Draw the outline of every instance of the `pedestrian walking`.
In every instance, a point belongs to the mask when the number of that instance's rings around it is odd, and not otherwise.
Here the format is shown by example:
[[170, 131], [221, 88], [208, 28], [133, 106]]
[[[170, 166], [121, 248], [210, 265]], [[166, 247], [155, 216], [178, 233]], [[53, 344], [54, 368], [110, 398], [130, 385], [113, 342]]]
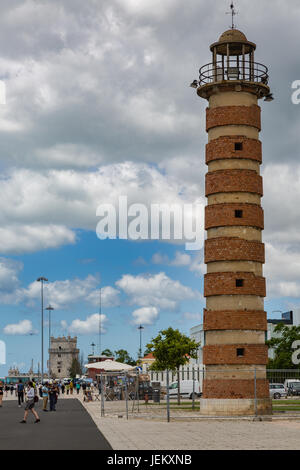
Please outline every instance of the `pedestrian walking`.
[[37, 413], [34, 409], [35, 404], [38, 399], [38, 397], [32, 381], [31, 380], [28, 384], [27, 393], [26, 392], [27, 397], [27, 401], [25, 409], [24, 417], [22, 421], [19, 423], [26, 423], [29, 412], [30, 410], [33, 415], [34, 415], [35, 419], [35, 423], [39, 423], [40, 419]]
[[49, 411], [47, 409], [48, 397], [49, 393], [48, 382], [47, 382], [43, 385], [42, 389], [43, 407], [43, 411], [45, 412]]
[[0, 381], [0, 407], [2, 407], [3, 398], [4, 390], [4, 385], [2, 381]]
[[23, 405], [24, 401], [24, 386], [21, 379], [20, 379], [16, 387], [17, 396], [18, 400], [18, 405], [20, 408], [22, 403]]
[[14, 387], [12, 383], [10, 386], [10, 391], [11, 395], [13, 395], [14, 389]]
[[61, 388], [62, 394], [66, 393], [65, 392], [65, 387], [64, 383], [62, 383]]
[[77, 381], [76, 386], [77, 395], [79, 395], [80, 390], [81, 386], [79, 382], [78, 383]]
[[74, 384], [72, 380], [70, 383], [70, 394], [72, 395], [73, 394]]

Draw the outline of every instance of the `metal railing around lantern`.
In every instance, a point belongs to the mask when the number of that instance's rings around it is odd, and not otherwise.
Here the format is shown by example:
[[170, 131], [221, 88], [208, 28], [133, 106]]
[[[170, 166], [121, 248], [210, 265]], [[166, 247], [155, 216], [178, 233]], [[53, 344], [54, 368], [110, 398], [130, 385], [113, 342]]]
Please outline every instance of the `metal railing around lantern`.
[[199, 71], [199, 85], [201, 86], [217, 82], [234, 80], [235, 81], [244, 81], [260, 83], [267, 86], [269, 78], [268, 73], [268, 68], [264, 65], [256, 62], [246, 61], [239, 61], [236, 59], [230, 59], [225, 61], [225, 60], [207, 64], [201, 67]]

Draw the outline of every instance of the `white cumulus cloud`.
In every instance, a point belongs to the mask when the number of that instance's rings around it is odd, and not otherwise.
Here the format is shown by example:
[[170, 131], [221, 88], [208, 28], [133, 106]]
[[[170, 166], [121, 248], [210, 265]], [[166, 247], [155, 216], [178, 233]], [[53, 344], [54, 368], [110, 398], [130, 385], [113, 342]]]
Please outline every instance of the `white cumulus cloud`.
[[9, 324], [5, 326], [3, 330], [4, 334], [9, 335], [23, 335], [32, 334], [34, 333], [33, 328], [32, 322], [29, 320], [23, 319], [25, 320], [23, 320], [16, 324]]
[[189, 299], [193, 299], [199, 297], [199, 293], [184, 285], [177, 281], [170, 278], [163, 272], [152, 275], [142, 274], [135, 276], [129, 274], [123, 275], [121, 279], [116, 282], [116, 285], [128, 295], [131, 304], [135, 304], [142, 307], [154, 306], [161, 309], [166, 309], [173, 310], [177, 309], [181, 301]]
[[106, 332], [104, 325], [107, 321], [107, 318], [105, 314], [100, 315], [96, 313], [89, 316], [84, 320], [78, 319], [73, 320], [68, 327], [65, 321], [62, 322], [62, 327], [68, 329], [69, 333], [74, 334], [86, 335], [91, 334], [95, 334], [99, 332], [100, 324], [101, 326], [101, 332], [104, 333]]
[[157, 308], [155, 307], [142, 307], [144, 308], [137, 309], [132, 313], [133, 319], [133, 323], [135, 324], [150, 325], [154, 323], [158, 318], [159, 312]]

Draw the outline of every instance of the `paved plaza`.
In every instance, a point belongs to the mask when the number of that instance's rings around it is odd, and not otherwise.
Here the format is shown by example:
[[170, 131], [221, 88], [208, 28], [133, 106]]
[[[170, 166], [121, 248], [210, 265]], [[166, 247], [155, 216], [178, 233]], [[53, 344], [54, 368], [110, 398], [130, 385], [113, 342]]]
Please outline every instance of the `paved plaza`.
[[112, 416], [101, 417], [101, 411], [99, 402], [93, 402], [84, 404], [99, 428], [115, 450], [248, 450], [294, 450], [300, 448], [300, 419], [296, 421], [288, 420], [278, 420], [258, 422], [248, 419], [221, 420], [213, 419], [190, 420], [186, 418], [181, 421], [172, 421], [168, 423], [162, 420], [150, 419], [137, 419], [131, 418], [127, 420], [125, 414], [120, 418]]
[[106, 403], [106, 409], [110, 411], [110, 415], [101, 418], [101, 405], [99, 401], [83, 403], [81, 394], [78, 396], [60, 396], [56, 412], [42, 413], [40, 403], [37, 408], [42, 420], [40, 424], [33, 424], [33, 419], [29, 414], [28, 423], [24, 425], [18, 423], [23, 417], [23, 408], [18, 408], [15, 397], [7, 397], [0, 412], [1, 425], [0, 430], [0, 450], [29, 449], [36, 449], [127, 450], [281, 450], [296, 450], [300, 448], [300, 420], [278, 419], [271, 421], [255, 422], [249, 419], [220, 420], [216, 419], [188, 419], [188, 417], [178, 416], [181, 420], [166, 422], [163, 417], [157, 415], [155, 420], [145, 416], [138, 419], [132, 418], [126, 419], [124, 402], [119, 403], [116, 409], [118, 413], [112, 413], [113, 408]]

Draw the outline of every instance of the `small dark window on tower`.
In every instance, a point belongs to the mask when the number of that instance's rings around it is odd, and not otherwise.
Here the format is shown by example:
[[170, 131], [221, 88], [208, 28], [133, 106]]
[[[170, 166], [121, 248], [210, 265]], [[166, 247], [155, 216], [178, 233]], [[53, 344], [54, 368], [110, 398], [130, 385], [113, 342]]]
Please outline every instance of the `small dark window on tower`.
[[61, 371], [61, 369], [58, 369], [58, 373], [62, 372]]
[[235, 210], [235, 218], [242, 218], [243, 216], [243, 211], [241, 210]]
[[237, 348], [236, 353], [237, 351], [237, 357], [243, 357], [244, 355], [244, 348]]
[[244, 283], [243, 279], [236, 279], [236, 287], [243, 287]]
[[235, 145], [235, 151], [241, 151], [243, 148], [243, 143], [241, 142], [236, 142]]

